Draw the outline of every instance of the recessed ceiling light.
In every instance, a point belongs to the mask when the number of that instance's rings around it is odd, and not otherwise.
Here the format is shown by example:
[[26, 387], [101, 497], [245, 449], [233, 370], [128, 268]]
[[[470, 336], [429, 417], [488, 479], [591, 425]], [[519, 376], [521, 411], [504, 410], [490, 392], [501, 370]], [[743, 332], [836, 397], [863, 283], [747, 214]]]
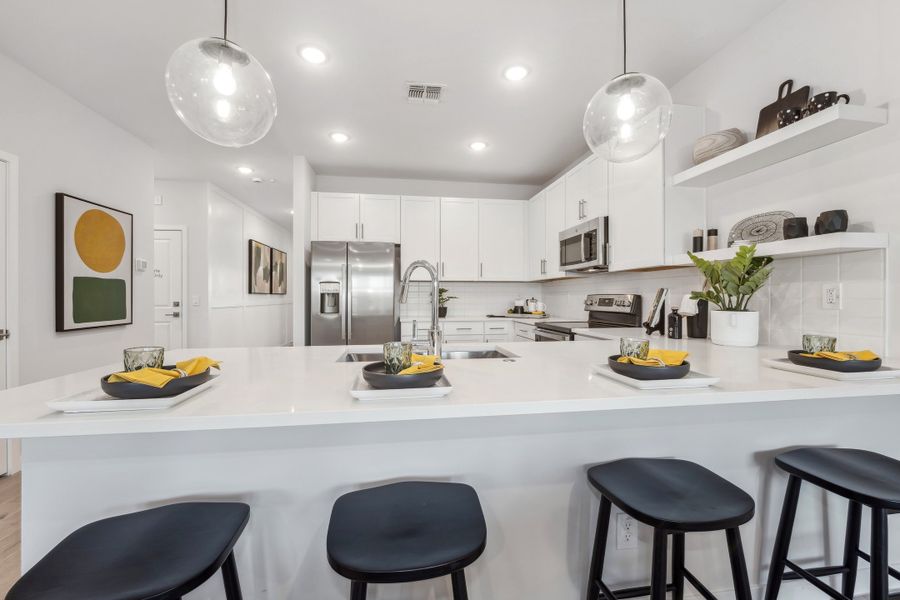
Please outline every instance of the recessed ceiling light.
[[244, 175], [248, 175], [254, 172], [254, 171], [251, 167], [245, 166], [239, 166], [235, 169], [241, 174]]
[[487, 142], [479, 141], [474, 141], [469, 144], [469, 148], [474, 151], [479, 152], [485, 150], [488, 146]]
[[529, 71], [527, 67], [520, 65], [513, 65], [508, 67], [504, 71], [504, 76], [507, 80], [514, 81], [520, 81], [527, 77], [529, 73]]
[[259, 177], [254, 177], [250, 180], [254, 183], [262, 183], [263, 181], [263, 179]]
[[349, 135], [343, 132], [336, 132], [338, 131], [330, 133], [330, 137], [333, 142], [340, 144], [346, 143], [350, 139]]
[[291, 210], [289, 211], [291, 215], [294, 215], [294, 211], [293, 209], [289, 209]]
[[314, 46], [305, 46], [300, 48], [299, 54], [303, 59], [312, 64], [322, 64], [327, 60], [327, 56], [323, 50]]

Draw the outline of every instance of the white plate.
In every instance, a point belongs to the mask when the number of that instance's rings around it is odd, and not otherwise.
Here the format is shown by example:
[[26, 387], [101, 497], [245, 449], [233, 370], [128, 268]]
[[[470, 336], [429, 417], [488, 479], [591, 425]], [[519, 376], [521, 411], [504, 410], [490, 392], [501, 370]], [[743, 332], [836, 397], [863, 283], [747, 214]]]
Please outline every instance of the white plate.
[[719, 378], [709, 376], [692, 370], [685, 377], [678, 379], [652, 380], [638, 380], [616, 373], [606, 364], [595, 364], [593, 368], [594, 373], [637, 389], [646, 390], [671, 389], [682, 389], [708, 387], [714, 385], [719, 382]]
[[369, 385], [360, 374], [355, 381], [349, 393], [355, 398], [362, 401], [377, 400], [392, 400], [425, 399], [444, 397], [451, 393], [453, 389], [445, 374], [435, 385], [430, 387], [399, 389], [376, 389]]
[[772, 368], [828, 379], [843, 381], [856, 381], [886, 379], [900, 377], [900, 369], [895, 368], [882, 365], [878, 370], [866, 372], [848, 373], [840, 372], [794, 364], [788, 358], [780, 358], [776, 359], [763, 359], [763, 363]]
[[212, 375], [210, 380], [192, 389], [175, 396], [162, 398], [132, 399], [122, 399], [111, 397], [99, 389], [94, 389], [46, 402], [47, 406], [54, 410], [67, 413], [86, 413], [120, 411], [158, 410], [170, 408], [210, 388], [222, 375]]

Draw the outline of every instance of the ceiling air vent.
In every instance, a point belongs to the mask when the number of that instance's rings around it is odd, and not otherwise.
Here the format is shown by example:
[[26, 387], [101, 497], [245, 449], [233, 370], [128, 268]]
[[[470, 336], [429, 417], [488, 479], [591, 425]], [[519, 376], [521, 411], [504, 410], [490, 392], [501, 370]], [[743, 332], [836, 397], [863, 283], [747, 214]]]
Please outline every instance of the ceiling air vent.
[[440, 103], [443, 90], [446, 86], [442, 84], [418, 83], [407, 83], [407, 99], [409, 103], [428, 104], [436, 104]]

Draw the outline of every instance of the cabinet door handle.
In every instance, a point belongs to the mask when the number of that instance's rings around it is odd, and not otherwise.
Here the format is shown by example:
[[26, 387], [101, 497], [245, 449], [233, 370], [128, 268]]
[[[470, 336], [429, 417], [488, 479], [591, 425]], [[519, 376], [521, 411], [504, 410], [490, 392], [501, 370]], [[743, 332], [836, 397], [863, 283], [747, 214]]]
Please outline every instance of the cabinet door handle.
[[417, 320], [413, 320], [412, 329], [412, 337], [414, 340], [417, 336]]
[[441, 275], [444, 276], [445, 276], [446, 269], [445, 268], [445, 264], [442, 260], [441, 262]]
[[359, 223], [356, 223], [355, 226], [355, 239], [359, 239]]
[[479, 263], [479, 277], [483, 277], [483, 263]]
[[364, 223], [361, 223], [360, 226], [360, 239], [365, 239], [364, 236]]
[[457, 331], [470, 331], [473, 329], [470, 327], [456, 327]]

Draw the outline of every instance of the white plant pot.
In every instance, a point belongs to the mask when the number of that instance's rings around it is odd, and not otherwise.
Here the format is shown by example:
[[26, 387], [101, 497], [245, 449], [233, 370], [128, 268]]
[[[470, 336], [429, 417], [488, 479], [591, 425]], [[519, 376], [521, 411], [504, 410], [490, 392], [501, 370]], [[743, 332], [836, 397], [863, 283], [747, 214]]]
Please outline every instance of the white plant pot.
[[710, 312], [711, 342], [718, 345], [751, 347], [758, 345], [759, 331], [759, 313], [755, 311], [745, 311], [747, 312], [714, 310]]

